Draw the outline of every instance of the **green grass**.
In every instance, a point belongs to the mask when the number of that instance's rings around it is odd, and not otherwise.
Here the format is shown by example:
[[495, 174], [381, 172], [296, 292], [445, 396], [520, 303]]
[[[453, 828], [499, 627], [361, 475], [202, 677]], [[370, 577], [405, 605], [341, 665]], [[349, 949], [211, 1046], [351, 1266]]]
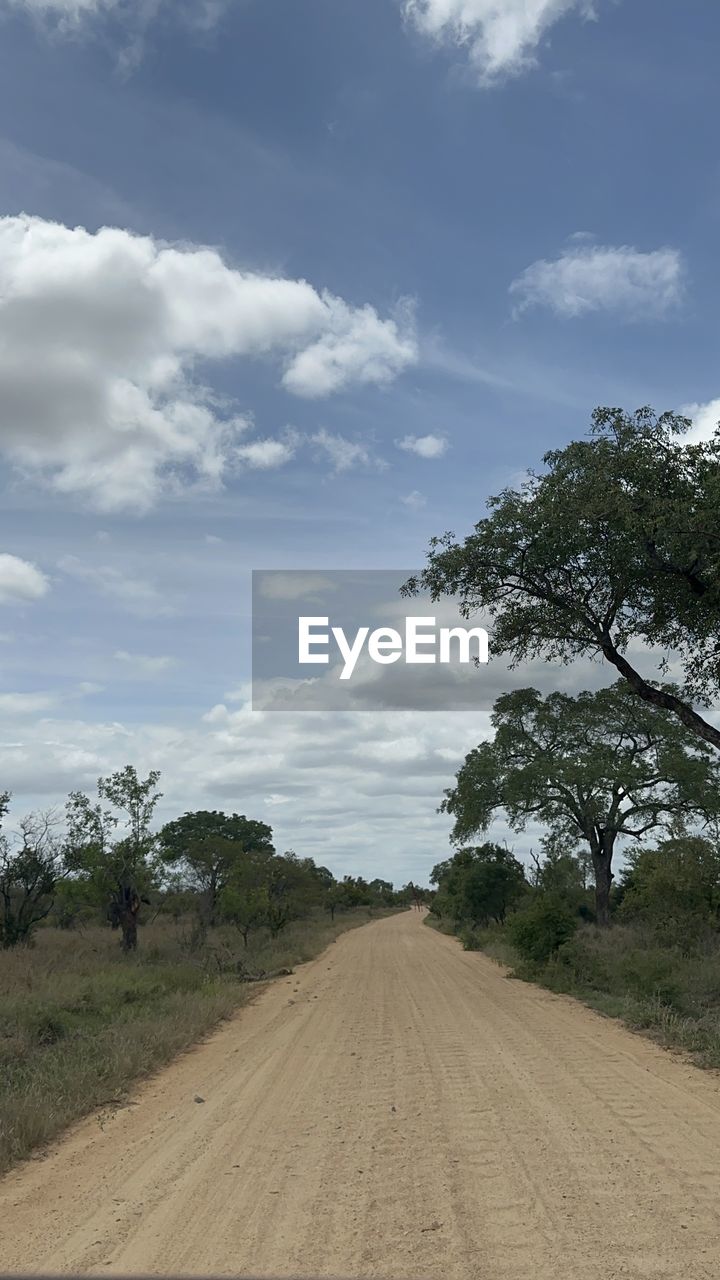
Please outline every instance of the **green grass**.
[[187, 923], [160, 919], [142, 929], [138, 954], [126, 958], [119, 952], [118, 935], [103, 927], [89, 927], [81, 933], [42, 927], [31, 946], [0, 952], [0, 1173], [55, 1136], [70, 1123], [89, 1111], [122, 1101], [129, 1086], [199, 1039], [249, 999], [257, 987], [242, 980], [244, 974], [273, 973], [313, 958], [344, 931], [389, 913], [359, 908], [330, 920], [327, 914], [292, 923], [274, 940], [264, 931], [251, 938], [247, 950], [234, 929], [213, 930], [200, 946]]

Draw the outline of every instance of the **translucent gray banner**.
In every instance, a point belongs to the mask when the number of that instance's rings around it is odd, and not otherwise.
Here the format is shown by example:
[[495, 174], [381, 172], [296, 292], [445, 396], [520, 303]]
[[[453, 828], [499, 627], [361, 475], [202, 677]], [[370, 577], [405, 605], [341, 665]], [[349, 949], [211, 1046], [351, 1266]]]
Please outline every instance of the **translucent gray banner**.
[[284, 711], [420, 709], [431, 710], [490, 708], [499, 689], [488, 673], [487, 632], [482, 619], [463, 620], [452, 601], [432, 602], [427, 595], [404, 598], [399, 589], [416, 570], [255, 570], [252, 576], [252, 705], [255, 710]]

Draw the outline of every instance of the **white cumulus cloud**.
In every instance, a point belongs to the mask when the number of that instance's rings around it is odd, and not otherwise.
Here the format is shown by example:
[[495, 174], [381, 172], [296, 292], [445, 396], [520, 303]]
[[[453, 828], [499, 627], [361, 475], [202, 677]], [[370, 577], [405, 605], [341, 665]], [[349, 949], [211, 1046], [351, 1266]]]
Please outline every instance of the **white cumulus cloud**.
[[0, 553], [0, 604], [32, 602], [44, 596], [49, 588], [49, 582], [46, 576], [33, 564], [13, 555]]
[[407, 452], [411, 452], [424, 459], [431, 460], [441, 457], [448, 449], [448, 441], [444, 436], [429, 434], [421, 437], [411, 435], [407, 435], [396, 442], [397, 447]]
[[236, 457], [247, 466], [256, 469], [273, 469], [283, 465], [292, 459], [296, 451], [297, 438], [291, 434], [287, 434], [283, 440], [271, 439], [264, 439], [252, 441], [244, 445], [237, 446]]
[[684, 267], [680, 253], [670, 247], [644, 253], [631, 246], [594, 246], [580, 243], [569, 248], [555, 260], [539, 260], [527, 267], [510, 286], [510, 294], [515, 300], [515, 315], [533, 307], [545, 307], [562, 316], [575, 317], [595, 311], [615, 312], [633, 320], [662, 317], [682, 300], [684, 280]]
[[683, 439], [685, 443], [701, 443], [712, 439], [720, 423], [720, 397], [705, 403], [694, 403], [683, 406], [680, 411], [682, 415], [692, 419], [692, 428]]
[[94, 234], [25, 215], [0, 219], [0, 450], [23, 472], [43, 479], [59, 492], [80, 495], [101, 510], [148, 509], [167, 488], [176, 491], [192, 484], [217, 484], [235, 460], [255, 465], [277, 465], [289, 456], [290, 442], [246, 441], [250, 418], [231, 411], [195, 374], [197, 362], [243, 358], [275, 360], [287, 391], [306, 397], [320, 397], [355, 384], [385, 384], [418, 357], [412, 315], [406, 306], [385, 320], [370, 306], [355, 308], [327, 291], [320, 292], [307, 282], [234, 269], [214, 249], [172, 245], [120, 229], [104, 228]]
[[403, 0], [403, 8], [407, 17], [420, 32], [434, 40], [464, 48], [481, 85], [490, 86], [507, 77], [516, 75], [536, 64], [536, 52], [542, 40], [551, 27], [568, 14], [575, 12], [584, 17], [594, 16], [590, 0]]

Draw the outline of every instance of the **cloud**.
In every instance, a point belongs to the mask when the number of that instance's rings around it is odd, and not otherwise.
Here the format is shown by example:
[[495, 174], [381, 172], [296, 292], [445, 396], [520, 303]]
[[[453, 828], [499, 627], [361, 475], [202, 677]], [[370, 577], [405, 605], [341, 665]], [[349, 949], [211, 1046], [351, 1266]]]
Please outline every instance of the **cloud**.
[[113, 655], [115, 660], [123, 665], [133, 675], [143, 678], [151, 678], [164, 672], [175, 665], [175, 659], [166, 655], [152, 656], [131, 653], [124, 650], [118, 650]]
[[[0, 9], [23, 10], [35, 17], [49, 17], [68, 24], [74, 24], [86, 18], [117, 11], [127, 14], [137, 13], [146, 20], [155, 15], [170, 0], [0, 0]], [[195, 22], [202, 26], [210, 25], [217, 20], [227, 5], [228, 0], [172, 0], [174, 7], [193, 14]]]
[[74, 23], [84, 17], [111, 10], [119, 6], [119, 0], [2, 0], [0, 8], [22, 10], [34, 16], [43, 17], [52, 17]]
[[44, 596], [49, 588], [49, 582], [46, 576], [33, 564], [10, 554], [0, 554], [0, 604], [32, 602]]
[[49, 32], [55, 34], [77, 36], [78, 32], [102, 31], [102, 19], [113, 19], [112, 36], [121, 40], [116, 65], [122, 75], [131, 75], [143, 59], [147, 32], [160, 13], [168, 13], [191, 32], [206, 32], [215, 27], [229, 6], [240, 0], [0, 0], [0, 18], [6, 13], [24, 13]]
[[402, 0], [405, 16], [422, 33], [438, 43], [451, 44], [466, 50], [469, 61], [480, 85], [489, 87], [508, 77], [514, 76], [536, 65], [536, 51], [549, 29], [565, 16], [575, 11], [587, 19], [594, 14], [589, 0]]
[[356, 466], [383, 466], [380, 460], [373, 457], [365, 445], [351, 441], [339, 434], [333, 434], [323, 429], [310, 436], [311, 443], [317, 446], [329, 459], [335, 472], [341, 472], [349, 470]]
[[[170, 0], [0, 0], [0, 11], [22, 11], [34, 18], [49, 21], [61, 31], [72, 31], [82, 23], [105, 15], [118, 14], [131, 27], [138, 27], [142, 30], [164, 8], [170, 8]], [[172, 0], [172, 4], [183, 20], [201, 28], [210, 27], [220, 18], [230, 0]]]
[[704, 404], [694, 403], [682, 407], [679, 413], [692, 419], [693, 425], [691, 429], [683, 439], [685, 443], [699, 443], [712, 439], [720, 422], [720, 397]]
[[[233, 705], [218, 704], [210, 714], [171, 728], [148, 721], [125, 724], [58, 717], [34, 721], [22, 712], [6, 717], [0, 748], [0, 770], [4, 785], [14, 793], [13, 818], [27, 808], [60, 807], [69, 789], [94, 791], [96, 779], [131, 761], [143, 777], [151, 767], [160, 769], [163, 798], [156, 818], [159, 824], [189, 808], [239, 808], [274, 826], [277, 847], [313, 857], [339, 874], [384, 875], [401, 883], [414, 876], [426, 878], [433, 864], [443, 857], [450, 821], [436, 812], [443, 790], [480, 734], [477, 713], [457, 712], [448, 716], [411, 713], [266, 715], [251, 711], [246, 700]], [[412, 743], [410, 768], [407, 744]]]
[[649, 252], [642, 252], [630, 246], [589, 246], [581, 242], [554, 260], [539, 260], [527, 267], [510, 286], [509, 292], [516, 300], [514, 314], [519, 314], [533, 307], [545, 307], [564, 317], [577, 317], [593, 311], [615, 312], [631, 320], [662, 317], [680, 302], [683, 294], [684, 268], [681, 256], [675, 249], [665, 248]]
[[238, 460], [255, 469], [272, 469], [283, 465], [292, 459], [296, 450], [295, 438], [287, 437], [283, 440], [267, 439], [253, 441], [245, 445], [238, 446], [235, 452]]
[[331, 579], [318, 574], [314, 574], [297, 571], [281, 572], [274, 571], [261, 574], [257, 580], [257, 589], [261, 597], [272, 600], [294, 601], [307, 598], [316, 598], [318, 593], [324, 594], [336, 590], [336, 585]]
[[[13, 814], [16, 818], [23, 808], [59, 806], [70, 789], [94, 790], [96, 779], [132, 761], [143, 777], [151, 767], [160, 769], [163, 798], [157, 816], [158, 825], [188, 809], [236, 808], [273, 825], [277, 847], [313, 857], [336, 872], [388, 877], [401, 884], [410, 878], [426, 880], [433, 865], [446, 855], [450, 820], [436, 809], [466, 753], [488, 734], [489, 722], [475, 707], [452, 711], [410, 711], [402, 708], [398, 689], [398, 709], [349, 710], [338, 707], [332, 714], [251, 711], [247, 688], [223, 699], [205, 713], [164, 726], [148, 718], [127, 723], [57, 717], [34, 721], [23, 713], [5, 717], [0, 745], [0, 777], [14, 795]], [[530, 681], [543, 689], [566, 687], [573, 692], [587, 685], [587, 670], [537, 664], [533, 672], [518, 673], [509, 685], [498, 678], [498, 690]], [[520, 853], [537, 841], [537, 831], [510, 842]], [[508, 830], [499, 819], [490, 837], [502, 839]]]
[[407, 307], [385, 320], [370, 306], [355, 308], [327, 291], [319, 292], [307, 282], [238, 270], [226, 264], [215, 249], [165, 243], [121, 229], [105, 228], [95, 233], [24, 215], [0, 219], [0, 380], [4, 388], [0, 416], [0, 449], [19, 470], [62, 493], [80, 496], [99, 510], [150, 509], [163, 493], [217, 485], [234, 465], [277, 465], [288, 458], [293, 441], [247, 441], [252, 417], [237, 412], [197, 378], [198, 363], [239, 358], [270, 360], [279, 365], [282, 384], [293, 394], [316, 398], [360, 384], [383, 385], [418, 358], [412, 316]]
[[129, 612], [141, 617], [155, 618], [174, 614], [175, 610], [153, 583], [141, 578], [133, 577], [110, 565], [92, 566], [73, 556], [64, 556], [58, 563], [58, 568], [68, 576], [89, 584], [102, 594], [111, 598], [115, 604]]
[[297, 354], [290, 363], [283, 378], [284, 388], [297, 395], [310, 398], [326, 395], [341, 389], [351, 381], [385, 386], [417, 359], [413, 309], [407, 302], [399, 305], [395, 318], [382, 320], [370, 305], [354, 310], [338, 299], [324, 295], [330, 311], [326, 330], [319, 338]]
[[411, 510], [419, 510], [425, 506], [427, 499], [421, 492], [414, 490], [408, 494], [399, 498], [402, 504]]
[[7, 715], [19, 714], [24, 715], [31, 715], [44, 712], [52, 708], [56, 703], [56, 699], [53, 695], [42, 693], [8, 693], [0, 695], [0, 713]]
[[439, 435], [429, 434], [421, 437], [409, 435], [395, 442], [398, 448], [413, 453], [424, 459], [435, 459], [440, 457], [449, 449], [447, 438]]

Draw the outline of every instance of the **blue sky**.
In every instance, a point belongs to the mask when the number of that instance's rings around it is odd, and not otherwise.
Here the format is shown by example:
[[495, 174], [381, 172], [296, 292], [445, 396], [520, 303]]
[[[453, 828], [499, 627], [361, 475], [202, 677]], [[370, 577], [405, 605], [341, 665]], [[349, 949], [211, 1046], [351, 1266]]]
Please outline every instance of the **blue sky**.
[[[720, 12], [702, 0], [598, 0], [594, 7], [566, 0], [233, 0], [205, 5], [158, 0], [0, 0], [0, 450], [3, 498], [0, 531], [0, 785], [14, 790], [14, 811], [60, 803], [67, 792], [128, 761], [163, 770], [164, 817], [188, 807], [229, 807], [273, 822], [279, 844], [316, 857], [334, 870], [419, 878], [444, 854], [447, 824], [434, 813], [444, 788], [486, 725], [472, 712], [303, 715], [289, 720], [249, 712], [249, 571], [254, 568], [381, 568], [420, 564], [429, 536], [450, 528], [461, 534], [482, 514], [486, 497], [538, 463], [544, 451], [583, 433], [596, 403], [693, 409], [701, 431], [720, 416], [716, 352], [720, 186], [716, 136]], [[537, 835], [515, 841], [521, 853]]]

